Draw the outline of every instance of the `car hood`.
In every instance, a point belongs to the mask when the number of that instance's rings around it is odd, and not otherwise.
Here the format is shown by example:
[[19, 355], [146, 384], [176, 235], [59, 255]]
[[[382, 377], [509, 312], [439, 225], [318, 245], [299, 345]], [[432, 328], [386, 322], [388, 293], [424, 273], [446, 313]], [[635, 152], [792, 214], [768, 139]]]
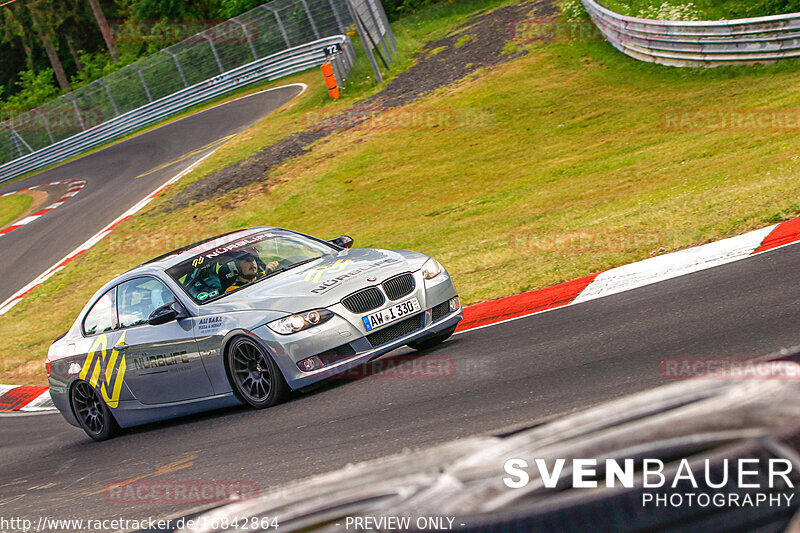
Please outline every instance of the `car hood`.
[[[266, 279], [202, 307], [203, 314], [215, 314], [224, 312], [248, 310], [269, 310], [293, 313], [315, 308], [326, 307], [337, 303], [345, 296], [364, 287], [377, 284], [390, 277], [405, 272], [412, 272], [421, 268], [429, 256], [417, 252], [379, 249], [348, 249], [329, 255]], [[373, 276], [376, 281], [368, 281]]]

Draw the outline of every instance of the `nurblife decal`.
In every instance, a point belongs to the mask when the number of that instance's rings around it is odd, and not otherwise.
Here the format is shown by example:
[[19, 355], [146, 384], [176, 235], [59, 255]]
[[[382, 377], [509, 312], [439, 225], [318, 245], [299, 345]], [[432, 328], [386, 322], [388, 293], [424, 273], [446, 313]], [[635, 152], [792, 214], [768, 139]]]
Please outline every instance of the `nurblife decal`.
[[[387, 258], [344, 273], [336, 277], [322, 281], [317, 287], [310, 291], [315, 294], [323, 294], [342, 282], [359, 274], [370, 271], [385, 265], [399, 263], [400, 260], [393, 258]], [[322, 268], [312, 269], [306, 276], [304, 281], [309, 281], [318, 282], [323, 272], [334, 273], [344, 270], [347, 263], [352, 262], [348, 260], [340, 264], [338, 260], [329, 268]]]

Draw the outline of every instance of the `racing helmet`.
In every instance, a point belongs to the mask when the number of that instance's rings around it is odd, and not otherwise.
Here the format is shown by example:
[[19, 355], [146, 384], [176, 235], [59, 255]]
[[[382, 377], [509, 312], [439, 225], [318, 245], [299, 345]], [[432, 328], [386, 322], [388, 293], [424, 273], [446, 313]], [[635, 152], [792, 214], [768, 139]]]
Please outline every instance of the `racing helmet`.
[[252, 256], [256, 261], [260, 263], [260, 257], [258, 252], [255, 246], [249, 245], [233, 251], [228, 254], [236, 261], [245, 260]]
[[[229, 253], [230, 257], [234, 260], [229, 266], [231, 271], [245, 278], [254, 278], [263, 275], [266, 268], [265, 263], [261, 259], [257, 250], [254, 246], [250, 245], [249, 246], [245, 246]], [[252, 276], [244, 275], [239, 267], [238, 262], [244, 260], [252, 259], [255, 259], [257, 267], [256, 273]]]

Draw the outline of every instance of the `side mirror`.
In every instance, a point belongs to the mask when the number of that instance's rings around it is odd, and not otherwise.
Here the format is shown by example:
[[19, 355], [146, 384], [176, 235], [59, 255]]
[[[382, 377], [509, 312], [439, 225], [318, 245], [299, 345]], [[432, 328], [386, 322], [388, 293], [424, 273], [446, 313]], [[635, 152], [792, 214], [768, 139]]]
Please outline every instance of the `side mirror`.
[[177, 302], [172, 302], [172, 303], [165, 305], [154, 310], [148, 317], [148, 324], [153, 325], [159, 325], [164, 324], [185, 316], [180, 306]]
[[341, 248], [351, 248], [354, 242], [354, 241], [350, 236], [343, 235], [330, 240], [329, 242]]

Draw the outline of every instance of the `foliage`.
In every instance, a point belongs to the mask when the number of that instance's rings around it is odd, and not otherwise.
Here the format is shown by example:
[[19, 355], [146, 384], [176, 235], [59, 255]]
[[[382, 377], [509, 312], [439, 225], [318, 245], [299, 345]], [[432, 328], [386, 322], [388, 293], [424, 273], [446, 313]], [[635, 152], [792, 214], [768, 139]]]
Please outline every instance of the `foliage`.
[[224, 1], [218, 0], [195, 0], [190, 2], [185, 0], [133, 0], [128, 6], [131, 19], [136, 20], [148, 21], [167, 20], [179, 21], [196, 20], [209, 20], [217, 17]]
[[226, 19], [236, 16], [239, 14], [255, 8], [263, 3], [263, 0], [225, 0], [219, 8], [219, 18]]
[[[400, 16], [403, 14], [414, 12], [424, 7], [445, 0], [384, 0], [383, 2], [384, 8], [390, 21], [396, 20]], [[449, 0], [449, 3], [453, 3], [453, 0]]]
[[563, 15], [570, 21], [579, 21], [588, 19], [588, 15], [585, 10], [580, 0], [563, 0], [560, 5]]
[[[115, 31], [124, 31], [127, 25], [137, 22], [146, 22], [147, 31], [136, 33], [137, 39], [117, 43], [122, 61], [115, 63], [106, 47], [98, 24], [87, 0], [18, 0], [9, 6], [0, 8], [0, 46], [4, 47], [0, 59], [0, 94], [7, 102], [0, 102], [0, 108], [25, 110], [19, 106], [35, 102], [41, 103], [42, 85], [36, 82], [32, 94], [19, 94], [31, 85], [30, 74], [24, 83], [18, 83], [23, 71], [42, 73], [40, 80], [50, 79], [53, 90], [47, 93], [56, 96], [62, 93], [57, 88], [53, 74], [52, 58], [45, 53], [45, 44], [54, 46], [57, 58], [74, 89], [91, 82], [141, 57], [152, 54], [177, 41], [169, 42], [163, 38], [172, 22], [225, 20], [264, 2], [257, 0], [101, 0], [101, 8]], [[8, 99], [18, 95], [11, 104]]]
[[695, 21], [701, 19], [700, 13], [697, 8], [693, 3], [675, 5], [665, 1], [658, 5], [651, 6], [640, 11], [637, 15], [642, 18], [661, 20], [686, 21]]
[[[0, 97], [7, 99], [17, 95], [12, 104], [0, 102], [0, 109], [26, 110], [25, 105], [41, 102], [44, 87], [38, 81], [31, 95], [18, 93], [27, 89], [31, 82], [17, 83], [23, 71], [40, 72], [44, 75], [40, 81], [49, 79], [53, 88], [45, 93], [56, 96], [62, 93], [54, 81], [52, 59], [45, 52], [45, 43], [55, 48], [57, 59], [66, 74], [64, 81], [77, 89], [140, 58], [154, 53], [182, 39], [186, 35], [174, 35], [174, 22], [204, 22], [226, 20], [261, 5], [264, 0], [101, 0], [101, 7], [107, 19], [112, 22], [113, 36], [131, 35], [135, 38], [122, 38], [115, 42], [122, 61], [114, 63], [87, 0], [19, 0], [8, 7], [0, 8], [0, 44], [4, 51], [0, 59]], [[455, 8], [454, 12], [473, 4], [475, 0], [382, 0], [389, 18], [395, 20], [402, 15], [416, 13], [429, 5], [434, 9]], [[306, 13], [300, 7], [283, 13], [286, 24], [291, 24], [294, 18], [305, 20]]]
[[787, 13], [800, 12], [800, 0], [695, 0], [691, 3], [682, 4], [674, 1], [650, 0], [599, 0], [601, 4], [613, 10], [623, 14], [663, 20], [717, 20], [764, 16]]
[[800, 12], [800, 0], [729, 0], [721, 2], [715, 2], [718, 8], [724, 8], [727, 12], [727, 18], [742, 18], [787, 13]]
[[[82, 52], [80, 54], [81, 61], [84, 66], [83, 70], [76, 73], [71, 79], [72, 88], [76, 89], [93, 81], [109, 74], [138, 59], [138, 54], [127, 52], [124, 48], [120, 62], [115, 64], [107, 51], [99, 51], [94, 53]], [[156, 51], [162, 47], [158, 47]]]
[[44, 69], [37, 72], [29, 70], [20, 72], [20, 78], [16, 85], [21, 89], [17, 93], [10, 95], [0, 106], [0, 110], [3, 114], [22, 111], [36, 107], [57, 97], [59, 92], [53, 82], [53, 73], [52, 69]]

